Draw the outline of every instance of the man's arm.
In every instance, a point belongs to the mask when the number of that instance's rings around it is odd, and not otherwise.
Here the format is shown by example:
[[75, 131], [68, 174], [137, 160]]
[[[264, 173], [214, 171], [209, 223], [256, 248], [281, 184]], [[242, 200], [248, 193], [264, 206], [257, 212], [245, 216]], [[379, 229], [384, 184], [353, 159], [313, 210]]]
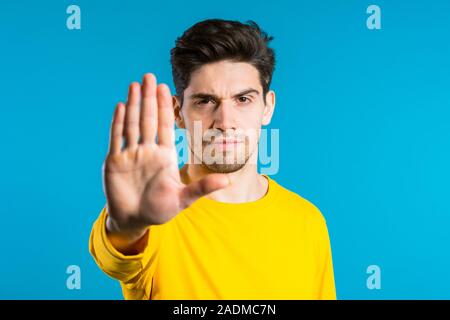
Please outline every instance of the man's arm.
[[175, 143], [173, 102], [169, 87], [164, 84], [157, 85], [156, 78], [153, 74], [145, 74], [142, 84], [136, 82], [132, 83], [129, 88], [127, 103], [118, 103], [114, 113], [110, 131], [109, 149], [103, 167], [103, 181], [107, 204], [92, 228], [89, 249], [96, 262], [103, 271], [126, 284], [139, 287], [146, 286], [149, 281], [145, 277], [152, 276], [152, 270], [158, 246], [160, 226], [170, 220], [200, 197], [227, 186], [229, 182], [226, 174], [210, 174], [198, 181], [186, 185], [181, 181], [178, 165], [178, 160]]

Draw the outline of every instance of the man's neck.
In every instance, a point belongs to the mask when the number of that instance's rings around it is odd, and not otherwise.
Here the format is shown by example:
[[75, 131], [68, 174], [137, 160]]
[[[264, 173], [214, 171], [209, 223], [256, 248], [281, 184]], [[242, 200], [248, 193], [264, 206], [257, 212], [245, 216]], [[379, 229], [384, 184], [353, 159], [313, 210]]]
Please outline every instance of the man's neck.
[[[253, 164], [248, 163], [237, 172], [227, 173], [231, 183], [225, 188], [213, 192], [206, 196], [207, 198], [221, 202], [234, 203], [239, 203], [256, 201], [264, 196], [268, 189], [268, 180], [257, 172], [257, 166]], [[200, 180], [208, 174], [214, 173], [203, 165], [201, 164], [185, 164], [180, 170], [181, 179], [184, 183], [188, 183]]]

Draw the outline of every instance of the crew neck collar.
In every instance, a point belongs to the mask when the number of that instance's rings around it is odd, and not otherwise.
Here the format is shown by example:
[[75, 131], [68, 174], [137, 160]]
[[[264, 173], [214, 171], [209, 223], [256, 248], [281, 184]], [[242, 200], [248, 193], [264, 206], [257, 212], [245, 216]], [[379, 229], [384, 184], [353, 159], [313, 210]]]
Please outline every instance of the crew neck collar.
[[276, 182], [268, 176], [264, 174], [260, 174], [268, 180], [268, 189], [265, 195], [259, 199], [255, 200], [255, 201], [236, 203], [221, 202], [216, 200], [210, 199], [204, 196], [200, 198], [191, 205], [194, 206], [207, 207], [211, 209], [224, 209], [228, 210], [233, 211], [233, 209], [248, 210], [265, 208], [274, 203], [278, 193], [278, 187]]

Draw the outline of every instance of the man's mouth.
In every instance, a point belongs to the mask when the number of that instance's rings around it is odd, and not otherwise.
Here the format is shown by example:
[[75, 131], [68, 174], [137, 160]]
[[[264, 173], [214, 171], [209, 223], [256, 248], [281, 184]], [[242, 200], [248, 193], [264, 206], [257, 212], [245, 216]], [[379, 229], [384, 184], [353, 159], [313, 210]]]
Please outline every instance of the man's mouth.
[[214, 144], [234, 144], [241, 143], [241, 141], [237, 140], [223, 139], [222, 139], [215, 141]]
[[218, 139], [211, 143], [213, 145], [217, 148], [217, 149], [226, 151], [227, 150], [232, 150], [238, 145], [242, 144], [243, 142], [243, 141], [235, 139]]

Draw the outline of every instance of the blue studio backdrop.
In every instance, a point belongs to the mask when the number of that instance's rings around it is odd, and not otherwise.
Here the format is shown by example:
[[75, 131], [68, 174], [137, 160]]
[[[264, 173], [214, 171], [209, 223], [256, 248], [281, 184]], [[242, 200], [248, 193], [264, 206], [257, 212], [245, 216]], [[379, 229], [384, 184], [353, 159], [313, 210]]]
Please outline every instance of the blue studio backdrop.
[[[1, 226], [0, 239], [0, 299], [122, 299], [120, 284], [101, 273], [88, 252], [88, 240], [92, 225], [105, 203], [101, 177], [101, 167], [107, 150], [110, 121], [116, 103], [125, 99], [129, 82], [141, 80], [144, 72], [154, 72], [160, 82], [168, 83], [173, 91], [169, 55], [176, 37], [195, 22], [209, 18], [220, 18], [244, 21], [253, 20], [275, 38], [272, 45], [276, 51], [277, 61], [272, 88], [277, 92], [277, 104], [270, 128], [278, 128], [280, 136], [280, 169], [272, 177], [281, 184], [313, 202], [322, 212], [328, 224], [332, 247], [338, 299], [450, 299], [450, 188], [450, 1], [321, 0], [317, 1], [178, 1], [11, 1], [0, 3], [0, 70], [1, 110], [0, 207]], [[78, 266], [81, 273], [81, 288], [67, 287], [68, 266]], [[80, 7], [81, 29], [68, 29], [69, 5]], [[379, 6], [381, 26], [374, 29], [368, 27], [370, 5]], [[368, 284], [373, 266], [378, 268], [381, 283], [374, 289]]]

